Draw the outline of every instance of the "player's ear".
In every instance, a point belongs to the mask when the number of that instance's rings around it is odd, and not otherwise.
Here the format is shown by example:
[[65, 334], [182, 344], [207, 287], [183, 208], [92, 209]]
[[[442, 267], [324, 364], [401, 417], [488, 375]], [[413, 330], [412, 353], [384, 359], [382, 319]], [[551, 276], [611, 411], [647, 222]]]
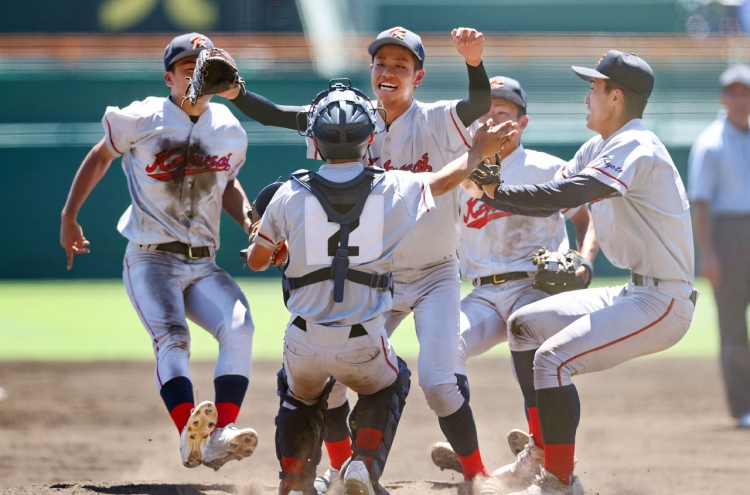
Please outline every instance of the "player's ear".
[[526, 128], [529, 122], [529, 115], [525, 115], [519, 119], [518, 122], [518, 131], [524, 131]]
[[413, 84], [415, 88], [416, 87], [420, 86], [423, 81], [424, 76], [425, 72], [424, 69], [420, 69], [416, 71], [414, 80]]
[[167, 71], [169, 72], [165, 72], [164, 76], [164, 80], [167, 87], [171, 88], [174, 84], [174, 73]]

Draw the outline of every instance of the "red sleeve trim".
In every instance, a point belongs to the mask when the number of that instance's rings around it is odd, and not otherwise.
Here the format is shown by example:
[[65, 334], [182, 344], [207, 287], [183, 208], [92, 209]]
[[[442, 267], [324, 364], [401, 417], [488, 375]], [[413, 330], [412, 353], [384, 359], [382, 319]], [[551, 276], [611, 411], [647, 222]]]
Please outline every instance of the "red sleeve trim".
[[566, 179], [568, 178], [565, 172], [566, 170], [567, 165], [563, 165], [562, 169], [561, 170], [561, 174], [564, 179]]
[[450, 114], [454, 125], [461, 138], [463, 142], [467, 148], [471, 148], [470, 144], [468, 144], [461, 130], [461, 127], [457, 124], [455, 119], [454, 114], [453, 108], [451, 108]]
[[272, 240], [265, 235], [259, 232], [258, 231], [257, 235], [270, 243], [274, 245], [277, 245]]
[[590, 167], [592, 168], [607, 176], [616, 181], [625, 187], [626, 191], [628, 189], [628, 185], [618, 178], [597, 167], [594, 166]]
[[119, 151], [115, 145], [112, 139], [112, 133], [110, 124], [107, 118], [105, 116], [105, 120], [107, 124], [108, 130], [108, 135], [110, 143], [112, 147], [117, 153], [121, 155], [125, 153]]

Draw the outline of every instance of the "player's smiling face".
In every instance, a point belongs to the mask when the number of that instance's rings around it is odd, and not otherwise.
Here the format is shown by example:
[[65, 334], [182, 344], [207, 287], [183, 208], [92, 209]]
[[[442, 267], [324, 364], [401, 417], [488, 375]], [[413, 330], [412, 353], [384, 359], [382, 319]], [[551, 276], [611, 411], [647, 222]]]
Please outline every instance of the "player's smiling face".
[[413, 54], [407, 49], [398, 45], [385, 45], [377, 50], [371, 65], [371, 81], [373, 90], [377, 98], [387, 109], [389, 105], [407, 102], [411, 102], [415, 87], [421, 84], [424, 74], [424, 69], [417, 70]]
[[607, 122], [611, 120], [614, 111], [612, 99], [613, 92], [607, 93], [605, 86], [605, 80], [601, 79], [595, 79], [591, 82], [590, 90], [583, 103], [586, 103], [589, 113], [586, 118], [587, 122], [587, 127], [595, 132], [599, 132], [605, 128]]

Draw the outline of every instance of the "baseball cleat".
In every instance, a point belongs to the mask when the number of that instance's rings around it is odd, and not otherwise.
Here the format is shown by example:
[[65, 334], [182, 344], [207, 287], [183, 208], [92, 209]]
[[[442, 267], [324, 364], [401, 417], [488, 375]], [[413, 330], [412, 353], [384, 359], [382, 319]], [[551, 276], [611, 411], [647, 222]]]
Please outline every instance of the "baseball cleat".
[[193, 468], [198, 466], [202, 463], [204, 450], [210, 434], [214, 429], [216, 425], [218, 414], [215, 405], [209, 401], [204, 401], [196, 406], [192, 411], [188, 421], [181, 434], [180, 441], [180, 447], [183, 465], [189, 468]]
[[344, 491], [345, 495], [376, 495], [377, 493], [371, 481], [370, 474], [364, 462], [360, 460], [352, 460], [349, 464], [343, 479]]
[[457, 455], [448, 442], [436, 442], [431, 449], [431, 457], [434, 464], [442, 470], [449, 469], [461, 473], [463, 473], [462, 465]]
[[235, 424], [231, 423], [222, 428], [217, 428], [211, 435], [206, 445], [203, 455], [203, 464], [217, 471], [226, 463], [232, 460], [241, 460], [252, 455], [258, 444], [258, 436], [255, 430], [249, 428], [241, 429], [237, 429]]
[[512, 463], [499, 468], [493, 472], [482, 488], [481, 492], [483, 495], [498, 494], [502, 494], [523, 489], [531, 485], [542, 466], [544, 462], [544, 452], [542, 448], [536, 446], [531, 435], [526, 446], [517, 456], [516, 460]]
[[330, 466], [322, 476], [317, 476], [315, 480], [314, 485], [315, 489], [320, 493], [325, 493], [329, 490], [331, 486], [339, 477], [340, 471]]
[[553, 474], [543, 468], [540, 474], [535, 477], [532, 483], [529, 487], [522, 491], [512, 493], [509, 495], [584, 495], [584, 491], [578, 477], [572, 474], [570, 477], [570, 484], [566, 484], [562, 482]]
[[514, 456], [517, 456], [520, 452], [524, 450], [529, 441], [529, 434], [519, 429], [512, 429], [508, 434], [507, 438], [510, 449]]

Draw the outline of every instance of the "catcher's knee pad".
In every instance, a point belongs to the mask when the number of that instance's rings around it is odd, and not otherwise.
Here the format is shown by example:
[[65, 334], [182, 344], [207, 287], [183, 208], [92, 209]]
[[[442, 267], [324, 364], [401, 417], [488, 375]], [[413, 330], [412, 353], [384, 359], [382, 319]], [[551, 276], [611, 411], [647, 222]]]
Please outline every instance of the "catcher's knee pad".
[[317, 466], [322, 456], [322, 444], [325, 432], [325, 414], [327, 407], [327, 397], [335, 381], [331, 377], [315, 404], [308, 405], [290, 396], [286, 373], [283, 367], [277, 375], [278, 394], [280, 398], [279, 412], [275, 420], [276, 428], [276, 452], [282, 469], [279, 474], [282, 481], [282, 487], [287, 486], [295, 490], [300, 490], [306, 493], [313, 489]]
[[370, 458], [369, 470], [373, 481], [377, 482], [381, 475], [394, 439], [398, 424], [400, 420], [410, 388], [411, 383], [410, 379], [411, 373], [403, 360], [398, 357], [398, 375], [394, 383], [382, 390], [370, 395], [361, 395], [349, 417], [349, 424], [352, 436], [353, 450], [355, 456], [364, 456]]

